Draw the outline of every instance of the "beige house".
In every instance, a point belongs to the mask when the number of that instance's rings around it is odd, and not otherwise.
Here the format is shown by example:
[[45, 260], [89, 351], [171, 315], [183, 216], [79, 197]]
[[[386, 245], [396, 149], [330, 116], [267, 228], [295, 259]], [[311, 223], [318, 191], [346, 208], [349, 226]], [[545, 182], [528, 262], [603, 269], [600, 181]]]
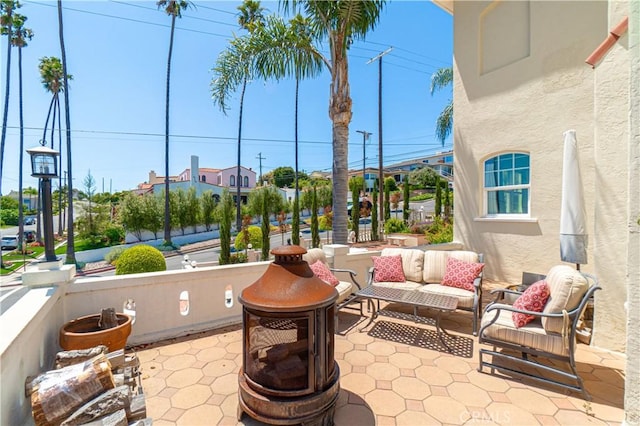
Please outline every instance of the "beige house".
[[[637, 400], [640, 389], [640, 333], [638, 329], [640, 302], [640, 7], [639, 1], [433, 1], [454, 16], [454, 122], [456, 239], [472, 249], [485, 254], [487, 278], [517, 283], [523, 270], [544, 273], [553, 265], [560, 263], [559, 232], [562, 177], [563, 133], [571, 128], [576, 130], [586, 203], [589, 239], [588, 262], [582, 269], [597, 275], [604, 290], [596, 294], [593, 345], [628, 354], [626, 409], [629, 423], [640, 422]], [[519, 194], [520, 198], [496, 206], [496, 189]], [[508, 177], [497, 185], [485, 178], [485, 171], [497, 168]]]

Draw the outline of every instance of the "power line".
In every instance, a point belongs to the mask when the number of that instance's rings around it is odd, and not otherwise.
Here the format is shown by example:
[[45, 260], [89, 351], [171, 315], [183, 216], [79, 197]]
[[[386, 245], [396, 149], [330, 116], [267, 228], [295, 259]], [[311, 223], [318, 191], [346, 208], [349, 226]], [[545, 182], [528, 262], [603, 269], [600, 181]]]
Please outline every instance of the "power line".
[[[81, 13], [109, 18], [155, 26], [166, 28], [170, 28], [170, 25], [151, 22], [137, 19], [105, 14], [103, 13], [95, 12], [63, 6], [63, 9], [76, 12]], [[180, 27], [176, 26], [175, 29], [183, 31], [196, 33], [214, 36], [227, 38], [231, 35], [226, 35]], [[28, 1], [25, 1], [26, 4], [31, 4], [50, 7], [57, 7], [57, 4], [51, 4]]]
[[[187, 18], [207, 22], [238, 28], [238, 23], [230, 23], [219, 21], [209, 19], [185, 14], [181, 14], [181, 18]], [[154, 11], [155, 12], [159, 10], [159, 9], [151, 7], [144, 6], [139, 4], [123, 2], [124, 1], [110, 0], [110, 2], [114, 3], [142, 9]]]

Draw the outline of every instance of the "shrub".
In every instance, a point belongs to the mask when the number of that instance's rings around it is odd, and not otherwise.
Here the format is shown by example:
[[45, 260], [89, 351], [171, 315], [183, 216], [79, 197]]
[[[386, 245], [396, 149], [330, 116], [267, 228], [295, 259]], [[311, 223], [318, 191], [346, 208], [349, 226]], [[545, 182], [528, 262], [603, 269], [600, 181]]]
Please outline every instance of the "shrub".
[[127, 248], [125, 247], [114, 247], [113, 249], [108, 252], [105, 256], [105, 261], [113, 265], [116, 265], [118, 259], [121, 255]]
[[[262, 247], [262, 231], [260, 227], [256, 226], [248, 226], [249, 238], [249, 242], [252, 246], [253, 249], [258, 249]], [[244, 230], [241, 230], [236, 236], [234, 244], [236, 250], [245, 250], [244, 235]]]
[[239, 253], [231, 254], [229, 260], [229, 264], [247, 263], [248, 262], [248, 258], [246, 254], [241, 252], [237, 252]]
[[142, 244], [134, 246], [125, 250], [118, 259], [116, 269], [116, 275], [121, 275], [148, 272], [162, 271], [166, 270], [166, 265], [165, 258], [159, 250], [150, 246]]
[[444, 243], [453, 241], [453, 226], [451, 222], [445, 221], [438, 217], [436, 217], [432, 225], [428, 229], [426, 233], [426, 237], [430, 244]]
[[395, 218], [390, 218], [385, 222], [384, 226], [386, 234], [397, 233], [406, 233], [410, 231], [407, 226], [403, 220]]
[[108, 239], [109, 244], [117, 244], [124, 241], [125, 237], [125, 232], [123, 226], [113, 225], [106, 228], [104, 232], [105, 237]]

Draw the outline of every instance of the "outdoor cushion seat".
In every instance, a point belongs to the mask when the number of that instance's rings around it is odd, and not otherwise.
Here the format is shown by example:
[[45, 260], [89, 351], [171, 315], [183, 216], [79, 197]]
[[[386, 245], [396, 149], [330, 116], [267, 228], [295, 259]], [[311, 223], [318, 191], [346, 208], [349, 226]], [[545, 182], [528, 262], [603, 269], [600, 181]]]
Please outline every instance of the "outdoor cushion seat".
[[[581, 316], [594, 292], [600, 289], [596, 278], [565, 265], [557, 265], [550, 269], [544, 280], [548, 288], [548, 298], [541, 312], [530, 311], [517, 308], [504, 302], [511, 301], [524, 293], [515, 290], [499, 289], [491, 291], [496, 295], [495, 300], [487, 306], [483, 314], [479, 334], [479, 342], [493, 346], [493, 349], [480, 348], [478, 371], [483, 371], [483, 367], [489, 367], [492, 373], [495, 369], [526, 378], [580, 392], [588, 397], [576, 367], [574, 356], [576, 347], [576, 332]], [[532, 321], [518, 328], [514, 321], [514, 313], [533, 317]], [[541, 363], [542, 357], [563, 362]], [[517, 356], [503, 349], [509, 349], [522, 355]], [[566, 371], [565, 364], [570, 366], [570, 371]]]
[[457, 309], [467, 310], [473, 312], [472, 329], [474, 336], [477, 331], [478, 320], [481, 309], [482, 285], [482, 271], [473, 279], [473, 291], [441, 284], [447, 270], [447, 262], [450, 257], [468, 263], [477, 263], [483, 261], [483, 255], [472, 251], [458, 250], [447, 251], [410, 249], [406, 248], [384, 248], [381, 252], [381, 256], [400, 256], [405, 280], [398, 282], [375, 282], [375, 266], [369, 270], [368, 285], [424, 292], [452, 296], [458, 299]]
[[441, 294], [458, 298], [458, 309], [472, 310], [474, 305], [475, 295], [474, 293], [464, 289], [441, 285], [420, 285], [417, 291], [428, 293]]
[[310, 265], [318, 261], [322, 262], [329, 267], [332, 273], [348, 273], [350, 276], [350, 281], [344, 281], [337, 277], [340, 281], [339, 284], [334, 287], [338, 292], [339, 296], [336, 302], [339, 308], [343, 307], [354, 294], [356, 292], [360, 289], [360, 286], [355, 279], [356, 272], [351, 270], [331, 268], [327, 261], [324, 251], [320, 248], [311, 248], [303, 255], [303, 259]]

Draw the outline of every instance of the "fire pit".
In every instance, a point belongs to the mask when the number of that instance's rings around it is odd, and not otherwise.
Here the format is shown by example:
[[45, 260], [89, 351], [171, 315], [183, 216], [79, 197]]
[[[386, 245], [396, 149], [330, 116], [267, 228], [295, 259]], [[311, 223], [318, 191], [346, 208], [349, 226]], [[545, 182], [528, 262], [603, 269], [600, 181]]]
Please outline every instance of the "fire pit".
[[239, 421], [243, 412], [255, 419], [269, 424], [286, 425], [294, 424], [315, 425], [332, 425], [334, 412], [339, 390], [339, 368], [334, 358], [335, 304], [338, 294], [334, 288], [315, 276], [302, 257], [306, 250], [298, 246], [283, 246], [272, 251], [276, 257], [263, 276], [241, 293], [239, 300], [243, 307], [243, 367], [239, 373]]

